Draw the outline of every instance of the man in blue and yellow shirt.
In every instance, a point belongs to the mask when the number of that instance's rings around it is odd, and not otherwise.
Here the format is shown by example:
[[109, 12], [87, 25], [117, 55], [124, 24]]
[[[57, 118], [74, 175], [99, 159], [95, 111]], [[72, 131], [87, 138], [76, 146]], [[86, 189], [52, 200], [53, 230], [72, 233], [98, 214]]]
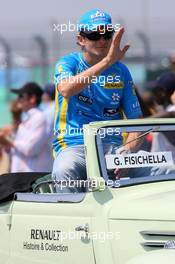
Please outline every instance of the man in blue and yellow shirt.
[[85, 161], [83, 143], [83, 134], [82, 129], [83, 125], [93, 121], [116, 120], [124, 118], [122, 112], [128, 119], [137, 118], [142, 116], [139, 103], [134, 91], [133, 81], [129, 71], [125, 65], [120, 62], [130, 45], [126, 45], [121, 50], [120, 43], [124, 30], [122, 26], [114, 35], [114, 27], [112, 23], [110, 15], [99, 10], [92, 10], [82, 16], [79, 22], [79, 32], [77, 36], [78, 43], [83, 51], [79, 53], [71, 53], [61, 58], [58, 62], [55, 69], [56, 93], [56, 107], [54, 132], [56, 136], [53, 145], [56, 157], [53, 168], [53, 178], [57, 180], [80, 179], [86, 179], [86, 174]]

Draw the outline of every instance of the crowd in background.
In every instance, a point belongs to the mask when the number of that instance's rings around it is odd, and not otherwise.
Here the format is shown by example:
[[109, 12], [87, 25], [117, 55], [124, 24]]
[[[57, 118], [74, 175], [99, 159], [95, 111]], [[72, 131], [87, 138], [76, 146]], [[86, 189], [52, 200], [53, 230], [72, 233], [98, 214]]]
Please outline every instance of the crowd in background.
[[30, 82], [32, 83], [27, 83], [20, 89], [11, 89], [12, 92], [17, 94], [17, 99], [11, 102], [10, 108], [12, 119], [12, 123], [1, 128], [0, 131], [0, 174], [11, 172], [31, 172], [33, 171], [40, 172], [44, 171], [49, 173], [52, 169], [53, 158], [52, 151], [53, 130], [55, 105], [54, 101], [55, 93], [55, 86], [52, 84], [48, 84], [42, 89], [38, 84]]
[[[55, 88], [53, 84], [48, 84], [42, 89], [38, 84], [30, 82], [32, 83], [27, 83], [20, 89], [16, 90], [12, 89], [11, 92], [18, 94], [18, 98], [11, 102], [10, 108], [12, 119], [12, 123], [1, 128], [0, 131], [0, 174], [11, 172], [51, 172], [53, 164], [52, 141], [54, 136], [53, 134], [54, 118], [55, 104], [54, 100], [55, 94]], [[136, 92], [140, 102], [144, 118], [155, 117], [168, 117], [175, 118], [175, 56], [171, 58], [172, 66], [172, 70], [160, 75], [156, 80], [146, 83], [143, 91], [141, 94], [139, 87], [136, 87]]]

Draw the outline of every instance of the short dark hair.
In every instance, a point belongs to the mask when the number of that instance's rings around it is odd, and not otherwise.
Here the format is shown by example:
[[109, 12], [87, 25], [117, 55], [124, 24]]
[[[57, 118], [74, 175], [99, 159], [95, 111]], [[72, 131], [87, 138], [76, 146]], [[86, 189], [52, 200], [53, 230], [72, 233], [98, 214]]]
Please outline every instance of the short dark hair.
[[49, 83], [45, 85], [44, 89], [44, 93], [47, 94], [52, 101], [55, 99], [55, 85], [53, 83]]
[[43, 91], [39, 84], [38, 84], [34, 82], [29, 82], [27, 83], [19, 89], [11, 89], [12, 92], [18, 94], [20, 96], [24, 94], [26, 94], [30, 97], [35, 96], [36, 98], [36, 104], [37, 106], [41, 103]]

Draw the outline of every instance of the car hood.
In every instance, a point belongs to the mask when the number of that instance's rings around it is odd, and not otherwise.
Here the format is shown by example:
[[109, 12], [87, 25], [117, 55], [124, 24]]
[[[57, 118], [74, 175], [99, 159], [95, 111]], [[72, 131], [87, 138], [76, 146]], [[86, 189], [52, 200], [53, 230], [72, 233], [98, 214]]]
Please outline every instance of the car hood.
[[[175, 182], [173, 181], [159, 182], [148, 184], [143, 184], [135, 186], [125, 187], [112, 190], [111, 193], [116, 198], [111, 200], [108, 205], [109, 206], [108, 217], [108, 227], [110, 232], [114, 235], [114, 239], [110, 241], [111, 248], [114, 258], [114, 263], [124, 264], [130, 262], [128, 261], [138, 256], [142, 256], [142, 254], [152, 253], [158, 250], [164, 250], [165, 243], [166, 243], [170, 240], [175, 240], [175, 212], [174, 208], [175, 200]], [[156, 256], [157, 262], [148, 262], [139, 261], [131, 263], [159, 263], [161, 258], [162, 257]]]
[[157, 220], [175, 220], [175, 212], [174, 208], [175, 202], [175, 181], [167, 181], [163, 182], [157, 182], [149, 184], [143, 184], [135, 186], [126, 187], [120, 188], [119, 187], [117, 192], [115, 187], [112, 191], [115, 198], [111, 200], [111, 204], [108, 216], [110, 220], [111, 219], [124, 219]]

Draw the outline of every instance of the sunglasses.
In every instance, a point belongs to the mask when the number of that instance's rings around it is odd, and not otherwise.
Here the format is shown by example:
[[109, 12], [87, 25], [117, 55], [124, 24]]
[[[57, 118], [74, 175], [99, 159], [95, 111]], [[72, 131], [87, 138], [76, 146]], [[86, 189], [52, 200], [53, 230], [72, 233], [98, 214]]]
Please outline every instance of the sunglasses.
[[83, 31], [80, 31], [80, 35], [87, 38], [88, 39], [94, 41], [100, 40], [102, 36], [105, 40], [108, 40], [112, 38], [114, 34], [114, 30], [110, 31], [107, 31], [107, 30], [103, 33], [99, 32], [95, 32], [95, 31], [91, 33], [87, 33]]

